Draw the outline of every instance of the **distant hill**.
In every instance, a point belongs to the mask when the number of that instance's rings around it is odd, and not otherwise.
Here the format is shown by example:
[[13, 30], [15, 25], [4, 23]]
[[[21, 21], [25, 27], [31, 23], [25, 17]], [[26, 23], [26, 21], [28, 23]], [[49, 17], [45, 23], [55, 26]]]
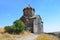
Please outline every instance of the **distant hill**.
[[53, 35], [54, 36], [58, 36], [56, 37], [60, 38], [60, 32], [54, 32], [52, 33], [44, 33], [46, 34]]

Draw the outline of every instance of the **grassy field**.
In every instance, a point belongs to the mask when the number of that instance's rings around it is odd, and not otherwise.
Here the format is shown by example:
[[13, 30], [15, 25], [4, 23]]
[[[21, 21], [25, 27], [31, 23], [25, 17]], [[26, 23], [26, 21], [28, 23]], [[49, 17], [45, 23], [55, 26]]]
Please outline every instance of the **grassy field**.
[[0, 33], [3, 33], [5, 31], [4, 28], [0, 28]]
[[41, 34], [35, 39], [38, 40], [58, 40], [60, 39], [52, 35], [45, 34]]
[[19, 38], [27, 36], [31, 34], [33, 34], [28, 31], [24, 31], [23, 33], [17, 34], [16, 35], [12, 34], [4, 33], [5, 30], [2, 28], [0, 28], [0, 40], [16, 40], [14, 39]]
[[22, 32], [24, 33], [14, 35], [14, 34], [3, 33], [2, 35], [0, 32], [0, 40], [15, 40], [17, 38], [25, 37], [31, 35], [29, 34], [33, 34], [28, 32]]

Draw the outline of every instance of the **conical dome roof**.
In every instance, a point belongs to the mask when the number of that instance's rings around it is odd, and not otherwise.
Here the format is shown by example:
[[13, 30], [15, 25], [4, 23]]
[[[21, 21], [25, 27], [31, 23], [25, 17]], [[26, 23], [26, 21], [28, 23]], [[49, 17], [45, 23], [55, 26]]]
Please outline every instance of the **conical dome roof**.
[[34, 11], [36, 10], [30, 6], [30, 5], [29, 3], [27, 7], [23, 9], [23, 11], [27, 9], [30, 9]]

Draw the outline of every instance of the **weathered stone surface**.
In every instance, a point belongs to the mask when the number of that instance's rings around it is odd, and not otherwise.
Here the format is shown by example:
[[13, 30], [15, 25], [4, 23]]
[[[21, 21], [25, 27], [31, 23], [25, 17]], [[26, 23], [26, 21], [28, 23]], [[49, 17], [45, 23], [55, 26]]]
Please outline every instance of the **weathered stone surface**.
[[36, 17], [36, 19], [34, 19], [34, 24], [33, 22], [34, 27], [33, 25], [34, 29], [34, 33], [38, 34], [43, 33], [43, 24], [42, 20], [38, 14]]

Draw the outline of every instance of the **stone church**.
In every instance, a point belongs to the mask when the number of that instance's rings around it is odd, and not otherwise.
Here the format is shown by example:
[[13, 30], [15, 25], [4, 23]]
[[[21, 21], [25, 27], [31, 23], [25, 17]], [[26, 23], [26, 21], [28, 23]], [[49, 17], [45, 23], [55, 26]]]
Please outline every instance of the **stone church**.
[[35, 14], [35, 9], [33, 8], [29, 5], [27, 7], [23, 9], [23, 16], [19, 19], [21, 20], [25, 23], [26, 27], [25, 30], [28, 30], [32, 32], [33, 33], [38, 34], [43, 33], [43, 22], [40, 16], [41, 15], [35, 15], [34, 12]]

